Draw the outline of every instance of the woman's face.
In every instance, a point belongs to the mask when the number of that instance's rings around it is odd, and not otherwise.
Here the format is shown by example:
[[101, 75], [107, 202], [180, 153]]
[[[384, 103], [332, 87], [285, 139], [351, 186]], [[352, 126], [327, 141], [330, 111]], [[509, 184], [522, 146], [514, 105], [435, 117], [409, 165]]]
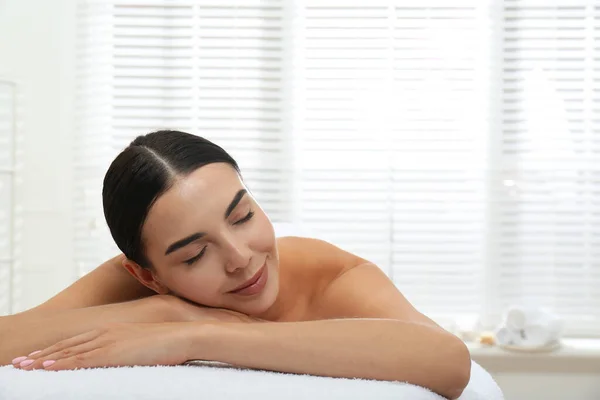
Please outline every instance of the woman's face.
[[[267, 216], [248, 192], [235, 169], [224, 163], [214, 163], [199, 168], [187, 177], [179, 178], [169, 190], [159, 197], [149, 212], [142, 231], [142, 238], [148, 259], [154, 267], [155, 277], [175, 295], [206, 306], [232, 309], [250, 315], [260, 315], [275, 303], [279, 289], [278, 253], [273, 227]], [[265, 287], [258, 293], [252, 295], [230, 292], [252, 278], [265, 265], [268, 277]]]

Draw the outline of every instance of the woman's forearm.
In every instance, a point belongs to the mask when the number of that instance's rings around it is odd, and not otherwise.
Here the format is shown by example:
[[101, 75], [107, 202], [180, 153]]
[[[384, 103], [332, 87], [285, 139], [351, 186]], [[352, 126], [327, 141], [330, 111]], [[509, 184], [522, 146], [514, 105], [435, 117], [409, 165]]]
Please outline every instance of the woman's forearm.
[[470, 356], [464, 344], [456, 337], [435, 327], [394, 320], [378, 319], [340, 319], [334, 320], [248, 324], [189, 324], [189, 359], [200, 359], [224, 362], [239, 366], [277, 371], [324, 376], [402, 381], [426, 387], [448, 398], [457, 398], [469, 380]]
[[57, 342], [100, 327], [110, 322], [172, 322], [178, 320], [170, 304], [160, 297], [154, 296], [146, 298], [123, 303], [119, 303], [100, 306], [59, 311], [46, 313], [42, 316], [14, 315], [0, 318], [0, 365], [10, 364], [12, 359], [19, 356], [26, 355], [36, 350], [43, 349]]

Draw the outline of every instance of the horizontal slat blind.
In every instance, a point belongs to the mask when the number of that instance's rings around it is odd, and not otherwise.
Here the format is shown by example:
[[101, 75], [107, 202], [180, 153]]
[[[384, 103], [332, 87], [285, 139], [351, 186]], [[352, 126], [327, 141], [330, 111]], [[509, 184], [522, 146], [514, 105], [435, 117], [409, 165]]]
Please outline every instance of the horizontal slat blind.
[[489, 38], [478, 2], [470, 1], [449, 4], [441, 1], [415, 2], [374, 2], [298, 1], [301, 48], [296, 49], [295, 73], [301, 129], [302, 163], [300, 170], [301, 219], [322, 236], [373, 261], [386, 270], [406, 296], [422, 311], [441, 317], [478, 313], [481, 305], [485, 214], [486, 104], [485, 85], [488, 73], [486, 45]]
[[[201, 135], [224, 147], [239, 163], [248, 186], [274, 221], [289, 219], [290, 212], [288, 167], [285, 162], [288, 152], [283, 124], [282, 100], [284, 91], [282, 83], [283, 45], [283, 9], [279, 1], [150, 1], [139, 2], [85, 2], [81, 14], [84, 43], [81, 49], [81, 73], [85, 83], [81, 98], [92, 116], [83, 116], [81, 151], [77, 204], [79, 211], [77, 256], [81, 273], [85, 273], [116, 252], [103, 218], [101, 203], [101, 181], [110, 161], [136, 136], [158, 129], [177, 129]], [[101, 243], [102, 251], [93, 251]]]
[[80, 2], [78, 9], [78, 55], [78, 82], [76, 86], [77, 106], [76, 123], [74, 183], [73, 205], [74, 209], [74, 256], [79, 275], [85, 274], [109, 258], [118, 254], [103, 217], [102, 204], [102, 182], [105, 171], [115, 155], [111, 154], [113, 135], [112, 118], [112, 88], [114, 80], [113, 71], [112, 7], [107, 3]]
[[497, 242], [498, 256], [493, 267], [498, 279], [497, 296], [497, 311], [513, 303], [528, 303], [551, 307], [567, 320], [567, 333], [600, 334], [600, 207], [599, 164], [600, 100], [596, 87], [600, 78], [600, 4], [595, 1], [504, 1], [502, 9], [501, 134], [500, 156], [503, 167], [495, 177], [494, 184], [497, 207]]
[[390, 173], [387, 163], [389, 157], [384, 132], [379, 132], [370, 125], [371, 119], [359, 103], [361, 96], [371, 95], [385, 84], [388, 75], [388, 10], [385, 5], [357, 6], [316, 2], [297, 2], [298, 7], [295, 11], [299, 31], [294, 63], [296, 122], [295, 130], [300, 153], [298, 172], [299, 218], [312, 230], [327, 240], [370, 259], [389, 272], [391, 226], [389, 201]]
[[210, 138], [231, 152], [240, 163], [251, 189], [273, 220], [300, 223], [306, 230], [378, 263], [419, 310], [439, 319], [481, 315], [494, 323], [508, 305], [529, 302], [552, 307], [568, 320], [568, 333], [600, 335], [600, 253], [594, 248], [598, 240], [597, 135], [599, 97], [596, 91], [600, 8], [594, 0], [455, 1], [430, 0], [320, 1], [164, 1], [81, 2], [80, 135], [77, 170], [77, 255], [82, 274], [116, 252], [105, 226], [100, 203], [101, 179], [111, 159], [136, 135], [163, 128], [188, 130]]
[[433, 316], [475, 315], [481, 312], [483, 287], [485, 228], [485, 177], [487, 117], [487, 87], [489, 76], [489, 29], [485, 19], [486, 12], [481, 1], [441, 2], [407, 4], [400, 2], [394, 9], [393, 86], [395, 95], [401, 99], [391, 129], [393, 153], [392, 171], [393, 181], [393, 268], [395, 281], [417, 307]]

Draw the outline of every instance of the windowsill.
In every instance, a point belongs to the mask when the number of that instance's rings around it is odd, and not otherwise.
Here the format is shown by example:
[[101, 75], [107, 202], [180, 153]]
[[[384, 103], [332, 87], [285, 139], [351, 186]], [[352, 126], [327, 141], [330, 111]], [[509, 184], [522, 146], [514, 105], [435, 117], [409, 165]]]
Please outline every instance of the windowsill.
[[482, 366], [491, 373], [509, 372], [560, 373], [597, 373], [600, 369], [600, 339], [562, 339], [561, 347], [551, 352], [543, 353], [530, 353], [510, 351], [494, 346], [488, 346], [475, 343], [467, 343], [472, 359]]

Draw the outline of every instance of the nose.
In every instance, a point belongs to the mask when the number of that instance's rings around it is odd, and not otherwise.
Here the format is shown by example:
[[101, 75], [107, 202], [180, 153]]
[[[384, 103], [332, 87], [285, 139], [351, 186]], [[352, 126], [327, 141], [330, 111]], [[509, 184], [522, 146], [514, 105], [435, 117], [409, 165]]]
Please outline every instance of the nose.
[[225, 265], [227, 272], [232, 273], [239, 269], [246, 268], [250, 263], [252, 253], [246, 242], [233, 236], [232, 236], [225, 239], [225, 243], [224, 248], [226, 260]]

